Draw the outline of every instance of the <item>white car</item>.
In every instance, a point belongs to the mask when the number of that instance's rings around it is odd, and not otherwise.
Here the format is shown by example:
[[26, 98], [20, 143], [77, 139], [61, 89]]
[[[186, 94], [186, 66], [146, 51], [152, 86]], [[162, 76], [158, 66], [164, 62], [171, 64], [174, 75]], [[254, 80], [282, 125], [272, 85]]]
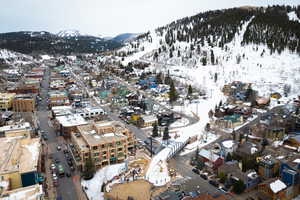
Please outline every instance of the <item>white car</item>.
[[55, 164], [51, 164], [51, 169], [54, 170], [56, 169], [56, 165]]
[[58, 178], [56, 174], [57, 173], [54, 173], [52, 174], [53, 180], [57, 180]]

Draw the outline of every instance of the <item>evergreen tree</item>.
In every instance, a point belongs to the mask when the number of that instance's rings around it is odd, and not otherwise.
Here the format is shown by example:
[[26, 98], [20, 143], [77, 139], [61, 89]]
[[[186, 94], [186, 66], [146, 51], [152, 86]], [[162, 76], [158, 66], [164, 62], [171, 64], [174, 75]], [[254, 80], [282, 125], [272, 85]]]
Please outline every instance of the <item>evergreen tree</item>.
[[215, 63], [215, 58], [213, 50], [211, 50], [211, 62], [213, 66]]
[[170, 138], [169, 134], [169, 130], [168, 126], [166, 126], [163, 133], [163, 138], [161, 139], [166, 140], [168, 140]]
[[210, 130], [210, 124], [208, 122], [205, 127], [205, 131], [209, 132]]
[[155, 51], [153, 58], [153, 60], [157, 61], [158, 57], [158, 53], [156, 52]]
[[192, 96], [193, 92], [192, 86], [190, 84], [188, 87], [188, 97]]
[[158, 127], [157, 123], [154, 123], [153, 126], [152, 133], [152, 137], [158, 137]]
[[92, 178], [94, 175], [96, 171], [96, 169], [93, 161], [91, 155], [89, 155], [89, 157], [85, 160], [85, 164], [83, 174], [84, 179], [88, 180]]
[[240, 181], [235, 182], [233, 186], [233, 189], [234, 193], [239, 194], [243, 193], [246, 188], [244, 182], [242, 180], [238, 180]]
[[172, 58], [173, 57], [173, 53], [171, 49], [169, 55], [169, 58]]
[[226, 162], [231, 161], [232, 161], [232, 157], [230, 153], [229, 152], [226, 156], [225, 160]]
[[215, 72], [214, 78], [214, 82], [217, 82], [218, 76], [217, 72], [216, 74]]
[[207, 58], [205, 56], [201, 58], [202, 65], [205, 66], [207, 65]]
[[173, 80], [171, 80], [170, 87], [169, 95], [169, 99], [170, 103], [172, 103], [176, 101], [178, 97], [178, 94], [177, 94], [175, 86]]
[[157, 74], [156, 77], [156, 83], [158, 84], [162, 84], [163, 83], [162, 78], [162, 73], [161, 72]]
[[181, 55], [180, 50], [178, 50], [177, 57], [180, 57]]

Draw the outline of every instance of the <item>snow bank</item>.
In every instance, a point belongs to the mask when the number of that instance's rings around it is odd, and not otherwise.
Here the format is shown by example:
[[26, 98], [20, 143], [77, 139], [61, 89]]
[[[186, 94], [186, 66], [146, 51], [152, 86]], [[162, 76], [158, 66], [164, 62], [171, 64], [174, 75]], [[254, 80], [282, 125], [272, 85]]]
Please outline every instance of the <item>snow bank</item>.
[[98, 171], [93, 178], [93, 179], [87, 181], [83, 180], [82, 180], [81, 184], [82, 186], [88, 188], [85, 191], [89, 199], [90, 200], [102, 200], [104, 199], [103, 194], [105, 193], [101, 192], [102, 185], [106, 183], [107, 181], [111, 180], [116, 176], [120, 174], [125, 171], [125, 163], [123, 163], [121, 164], [111, 165], [103, 168]]

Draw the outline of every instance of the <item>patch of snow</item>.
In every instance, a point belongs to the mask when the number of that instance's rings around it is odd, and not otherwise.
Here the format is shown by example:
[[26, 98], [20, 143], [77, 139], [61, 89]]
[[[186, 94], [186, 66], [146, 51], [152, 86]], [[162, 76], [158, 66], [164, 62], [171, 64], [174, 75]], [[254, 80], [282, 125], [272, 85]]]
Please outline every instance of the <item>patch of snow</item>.
[[274, 182], [270, 183], [270, 187], [271, 189], [275, 194], [284, 189], [287, 187], [281, 180], [277, 180]]
[[222, 143], [225, 148], [232, 148], [233, 144], [234, 146], [234, 141], [232, 140], [227, 140], [223, 142]]
[[300, 21], [295, 11], [291, 11], [293, 12], [290, 12], [287, 14], [289, 18], [289, 20], [293, 21], [297, 21], [300, 22]]
[[101, 191], [102, 185], [111, 180], [116, 176], [117, 176], [125, 171], [125, 163], [120, 163], [122, 164], [119, 164], [107, 166], [99, 170], [94, 176], [91, 180], [82, 180], [81, 183], [82, 186], [87, 188], [85, 191], [89, 199], [90, 200], [104, 200], [104, 196], [103, 198], [104, 193], [102, 192]]

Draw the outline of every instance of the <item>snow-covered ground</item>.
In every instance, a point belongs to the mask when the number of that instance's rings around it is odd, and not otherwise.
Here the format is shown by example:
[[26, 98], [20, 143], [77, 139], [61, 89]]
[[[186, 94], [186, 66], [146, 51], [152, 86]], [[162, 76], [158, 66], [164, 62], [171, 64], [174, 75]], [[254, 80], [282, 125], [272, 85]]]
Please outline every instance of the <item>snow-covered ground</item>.
[[296, 13], [294, 12], [296, 11], [293, 11], [288, 13], [289, 20], [294, 21], [296, 21], [300, 23], [300, 21]]
[[93, 178], [93, 179], [87, 181], [83, 180], [82, 180], [81, 184], [82, 186], [88, 188], [85, 191], [89, 199], [90, 200], [102, 200], [105, 198], [103, 197], [104, 193], [102, 192], [101, 191], [102, 185], [111, 180], [116, 176], [120, 174], [126, 170], [125, 163], [123, 163], [121, 164], [111, 165], [103, 168], [98, 171]]

